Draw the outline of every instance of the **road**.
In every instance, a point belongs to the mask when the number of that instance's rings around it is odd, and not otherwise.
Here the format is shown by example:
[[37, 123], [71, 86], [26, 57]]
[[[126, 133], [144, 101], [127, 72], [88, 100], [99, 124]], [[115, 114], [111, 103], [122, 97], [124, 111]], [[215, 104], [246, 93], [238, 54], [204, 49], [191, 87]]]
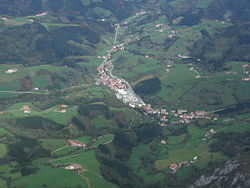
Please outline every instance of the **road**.
[[26, 91], [28, 92], [14, 91], [0, 91], [0, 93], [8, 93], [21, 94], [33, 94], [44, 95], [44, 93], [36, 92]]
[[[21, 94], [30, 94], [45, 95], [49, 95], [49, 91], [54, 91], [52, 90], [46, 90], [45, 92], [41, 92], [29, 91], [0, 91], [0, 93], [6, 93]], [[84, 85], [83, 83], [82, 85], [70, 86], [70, 87], [59, 90], [54, 90], [57, 91], [62, 92], [72, 89], [87, 87], [90, 85], [94, 84], [92, 83], [91, 83]]]

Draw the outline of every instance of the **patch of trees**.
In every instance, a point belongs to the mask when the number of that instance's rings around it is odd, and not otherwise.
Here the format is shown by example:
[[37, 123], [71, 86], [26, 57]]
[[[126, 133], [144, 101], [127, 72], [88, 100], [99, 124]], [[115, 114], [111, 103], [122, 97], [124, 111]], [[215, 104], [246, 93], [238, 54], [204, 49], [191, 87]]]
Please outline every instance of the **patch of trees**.
[[115, 15], [118, 20], [121, 20], [126, 18], [132, 14], [134, 9], [134, 7], [136, 3], [134, 2], [124, 1], [118, 0], [104, 0], [100, 3], [98, 3], [98, 6], [105, 9], [110, 11]]
[[[89, 27], [85, 26], [75, 26], [73, 27], [61, 27], [60, 30], [71, 33], [78, 34], [85, 37], [86, 40], [91, 43], [95, 44], [100, 42], [100, 38], [95, 31], [91, 30]], [[75, 35], [74, 38], [77, 39], [75, 40], [80, 42], [79, 40], [80, 38]]]
[[224, 63], [231, 61], [249, 61], [250, 56], [249, 53], [250, 49], [250, 45], [248, 36], [250, 36], [250, 32], [249, 32], [247, 24], [243, 24], [239, 23], [227, 28], [221, 29], [217, 35], [213, 36], [208, 35], [207, 32], [202, 32], [203, 37], [200, 40], [196, 41], [192, 50], [192, 56], [197, 59], [201, 59], [202, 61], [198, 63], [210, 70], [224, 70]]
[[146, 80], [142, 81], [135, 85], [134, 90], [138, 95], [144, 96], [148, 95], [152, 95], [158, 92], [161, 88], [161, 80], [160, 82], [159, 78], [153, 78]]
[[181, 20], [179, 24], [181, 25], [192, 26], [198, 24], [199, 24], [199, 23], [201, 19], [201, 15], [197, 14], [188, 14], [183, 16], [185, 17]]
[[[131, 154], [133, 148], [140, 143], [148, 143], [158, 136], [161, 136], [162, 132], [161, 128], [152, 123], [153, 124], [143, 124], [139, 126], [134, 130], [128, 131], [119, 131], [115, 132], [115, 137], [111, 145], [100, 145], [97, 149], [96, 156], [98, 160], [101, 164], [101, 170], [103, 175], [105, 179], [118, 185], [121, 187], [129, 187], [134, 188], [141, 187], [145, 187], [143, 184], [143, 180], [137, 176], [134, 172], [135, 169], [133, 169], [126, 164], [126, 162], [129, 158]], [[148, 163], [153, 163], [153, 158], [147, 158], [147, 160], [145, 159]], [[148, 167], [148, 164], [144, 165]]]
[[164, 41], [163, 47], [164, 51], [166, 51], [176, 42], [177, 38], [172, 39], [168, 38], [167, 37]]
[[[26, 24], [9, 28], [7, 28], [0, 32], [1, 40], [0, 39], [1, 49], [1, 63], [7, 63], [15, 61], [17, 63], [29, 65], [30, 64], [36, 64], [45, 63], [49, 64], [55, 61], [59, 58], [63, 58], [67, 56], [75, 56], [94, 55], [95, 51], [95, 46], [94, 45], [100, 42], [100, 38], [97, 33], [86, 26], [58, 27], [48, 32], [45, 27], [37, 23], [33, 23], [31, 24]], [[84, 43], [87, 47], [82, 47], [69, 43], [69, 41], [73, 41], [80, 44]], [[83, 42], [83, 38], [85, 39]]]
[[154, 124], [152, 124], [146, 123], [148, 124], [144, 124], [140, 125], [140, 128], [136, 130], [135, 131], [137, 138], [137, 142], [148, 142], [152, 140], [153, 138], [157, 137], [162, 136], [162, 129], [161, 127]]
[[179, 136], [185, 133], [188, 133], [187, 128], [187, 126], [175, 126], [177, 127], [173, 127], [171, 130], [171, 135], [174, 136]]
[[131, 152], [132, 148], [136, 145], [137, 141], [137, 137], [136, 137], [135, 133], [131, 132], [125, 132], [117, 131], [116, 133], [115, 131], [115, 136], [113, 141], [113, 145], [116, 150], [117, 151], [113, 154], [120, 160], [124, 160], [128, 158]]
[[102, 145], [99, 145], [96, 151], [96, 156], [97, 160], [101, 163], [101, 170], [102, 174], [107, 181], [117, 184], [120, 187], [133, 188], [142, 187], [140, 186], [139, 185], [140, 181], [138, 177], [134, 174], [132, 169], [128, 166], [127, 167], [126, 163], [117, 158], [112, 155], [113, 151], [106, 146]]
[[35, 129], [33, 130], [39, 129], [52, 131], [56, 131], [64, 128], [64, 125], [59, 124], [51, 120], [43, 118], [39, 116], [32, 116], [34, 117], [30, 117], [20, 118], [16, 120], [16, 126], [20, 128], [31, 129]]
[[48, 5], [53, 11], [57, 12], [62, 9], [64, 8], [64, 0], [50, 0], [48, 1]]
[[33, 86], [32, 80], [30, 76], [25, 76], [21, 81], [21, 90], [24, 91], [28, 91], [32, 90]]
[[86, 105], [80, 105], [78, 111], [80, 115], [83, 115], [88, 117], [92, 119], [98, 116], [99, 115], [104, 115], [107, 119], [111, 119], [113, 116], [112, 112], [109, 109], [107, 105], [99, 104], [88, 104]]
[[[61, 58], [71, 55], [69, 56], [74, 56], [85, 55], [89, 54], [93, 55], [93, 53], [89, 51], [85, 48], [82, 48], [75, 46], [69, 44], [68, 41], [73, 41], [78, 43], [82, 43], [83, 42], [81, 38], [82, 37], [83, 37], [90, 42], [92, 42], [96, 43], [100, 41], [99, 37], [95, 32], [91, 31], [86, 27], [61, 27], [52, 31], [51, 32], [51, 46], [53, 47], [53, 51], [55, 51], [55, 55], [57, 58]], [[87, 36], [86, 33], [90, 33]]]
[[230, 157], [233, 157], [238, 154], [244, 152], [249, 152], [250, 150], [250, 131], [245, 131], [247, 132], [233, 133], [234, 132], [228, 133], [219, 133], [216, 135], [217, 141], [211, 144], [210, 147], [211, 151], [214, 152], [222, 152]]
[[[250, 5], [248, 0], [235, 1], [229, 0], [220, 0], [220, 3], [216, 3], [216, 1], [213, 1], [211, 5], [222, 5], [223, 7], [225, 12], [228, 9], [231, 13], [232, 14], [231, 19], [235, 22], [249, 22], [250, 20], [249, 13]], [[217, 6], [216, 9], [217, 10], [218, 10]], [[213, 8], [215, 7], [210, 7]], [[223, 10], [222, 8], [221, 10]]]
[[19, 16], [23, 16], [34, 13], [41, 10], [42, 8], [42, 0], [28, 1], [10, 0], [2, 0], [0, 3], [0, 13], [3, 15]]
[[245, 102], [240, 103], [235, 106], [227, 108], [224, 110], [217, 112], [217, 114], [222, 115], [230, 115], [234, 114], [245, 113], [250, 112], [250, 102], [245, 101]]
[[8, 145], [8, 155], [16, 161], [17, 161], [18, 165], [18, 168], [22, 174], [23, 175], [29, 175], [35, 172], [36, 170], [37, 169], [32, 166], [32, 161], [39, 158], [44, 157], [49, 157], [50, 155], [49, 151], [46, 150], [42, 148], [42, 147], [37, 140], [26, 137], [21, 137], [19, 136], [15, 138], [17, 138], [17, 142], [12, 143]]
[[74, 122], [74, 126], [75, 124], [77, 128], [82, 131], [85, 131], [86, 126], [78, 119], [75, 117], [74, 116], [71, 120], [73, 124]]

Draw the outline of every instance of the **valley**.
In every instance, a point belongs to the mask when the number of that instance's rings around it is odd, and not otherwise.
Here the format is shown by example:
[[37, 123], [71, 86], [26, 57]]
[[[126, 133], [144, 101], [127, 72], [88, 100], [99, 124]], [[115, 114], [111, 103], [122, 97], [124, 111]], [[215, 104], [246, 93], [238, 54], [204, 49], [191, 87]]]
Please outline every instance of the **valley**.
[[231, 159], [242, 154], [242, 158], [248, 154], [249, 116], [250, 111], [249, 100], [250, 84], [249, 79], [250, 67], [247, 42], [240, 38], [248, 35], [247, 26], [242, 26], [246, 21], [236, 21], [238, 12], [231, 9], [227, 0], [222, 0], [230, 13], [212, 15], [209, 11], [219, 5], [199, 0], [183, 2], [176, 0], [168, 1], [107, 1], [69, 1], [61, 7], [52, 0], [42, 2], [42, 9], [24, 13], [15, 5], [10, 10], [16, 12], [6, 13], [0, 8], [1, 26], [0, 33], [2, 37], [0, 44], [5, 44], [6, 48], [1, 50], [0, 79], [0, 187], [6, 188], [61, 187], [69, 188], [132, 187], [169, 187], [174, 188], [190, 186], [204, 175], [208, 176], [216, 169], [222, 168]]

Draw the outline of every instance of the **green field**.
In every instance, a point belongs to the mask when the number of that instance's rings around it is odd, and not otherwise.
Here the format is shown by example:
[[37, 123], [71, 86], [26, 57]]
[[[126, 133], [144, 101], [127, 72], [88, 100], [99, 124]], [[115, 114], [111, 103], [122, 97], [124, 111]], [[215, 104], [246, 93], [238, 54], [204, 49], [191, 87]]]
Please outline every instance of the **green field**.
[[0, 158], [2, 158], [6, 155], [7, 151], [7, 147], [6, 144], [0, 144]]
[[[52, 87], [52, 85], [58, 89], [64, 89], [69, 87], [73, 85], [79, 85], [85, 82], [82, 75], [78, 70], [68, 67], [62, 66], [44, 65], [25, 67], [18, 65], [7, 66], [2, 64], [0, 67], [0, 91], [18, 91], [23, 90], [22, 80], [26, 79], [30, 79], [31, 85], [28, 91], [34, 91], [33, 88], [38, 88], [38, 92], [44, 92], [48, 87]], [[15, 73], [11, 74], [7, 74], [3, 71], [16, 67], [19, 70]], [[11, 93], [5, 93], [1, 92], [0, 97], [6, 97], [9, 95], [10, 97], [16, 94]], [[56, 80], [57, 79], [56, 83], [52, 80]], [[66, 81], [61, 81], [63, 79]]]
[[242, 101], [247, 101], [249, 98], [247, 94], [250, 92], [248, 85], [248, 83], [241, 80], [241, 65], [244, 63], [239, 63], [237, 64], [232, 62], [227, 65], [233, 68], [232, 69], [231, 74], [219, 73], [213, 74], [209, 74], [205, 75], [205, 73], [201, 72], [198, 68], [194, 67], [194, 69], [198, 71], [202, 78], [197, 79], [195, 78], [197, 74], [192, 70], [188, 69], [192, 66], [188, 65], [176, 64], [171, 72], [162, 72], [160, 77], [161, 83], [161, 90], [157, 92], [153, 97], [152, 95], [152, 100], [159, 100], [160, 103], [164, 102], [168, 106], [173, 105], [177, 108], [186, 108], [191, 110], [196, 109], [214, 109], [232, 105], [236, 104], [238, 98]]
[[[4, 165], [1, 165], [0, 168], [1, 177], [5, 178], [3, 179], [7, 179], [7, 178], [11, 180], [13, 180], [17, 178], [21, 177], [21, 173], [19, 172], [13, 172], [14, 167], [18, 164], [14, 162], [12, 162]], [[1, 181], [2, 184], [5, 184], [3, 183], [5, 182]]]
[[20, 82], [18, 80], [14, 80], [9, 82], [0, 83], [0, 91], [16, 91], [20, 89], [21, 88], [20, 86]]
[[4, 128], [0, 128], [0, 136], [3, 137], [1, 136], [13, 135], [5, 129]]
[[[125, 0], [117, 2], [101, 0], [62, 1], [62, 7], [47, 0], [41, 0], [42, 10], [48, 8], [48, 16], [34, 16], [36, 10], [31, 10], [33, 15], [22, 17], [11, 17], [12, 12], [18, 15], [27, 15], [18, 9], [25, 7], [30, 9], [28, 1], [17, 3], [11, 12], [7, 19], [0, 21], [0, 36], [10, 30], [13, 37], [21, 33], [25, 38], [11, 42], [15, 45], [8, 45], [8, 34], [0, 40], [6, 47], [3, 51], [2, 62], [10, 65], [0, 65], [0, 108], [0, 142], [0, 188], [89, 188], [146, 187], [187, 187], [198, 178], [220, 168], [231, 156], [235, 157], [239, 153], [227, 152], [231, 148], [250, 149], [240, 138], [238, 143], [234, 143], [235, 134], [249, 134], [250, 122], [249, 104], [250, 82], [243, 81], [242, 77], [248, 77], [248, 73], [243, 73], [242, 65], [247, 64], [248, 54], [237, 45], [247, 42], [241, 40], [250, 35], [244, 22], [236, 17], [239, 13], [227, 9], [228, 2], [217, 3], [212, 0], [197, 0], [190, 3], [184, 0], [166, 0], [138, 2]], [[146, 113], [142, 109], [132, 108], [116, 98], [113, 91], [105, 85], [97, 85], [96, 80], [100, 78], [97, 67], [106, 61], [96, 56], [106, 56], [113, 45], [115, 26], [118, 22], [120, 27], [117, 38], [116, 44], [125, 43], [125, 49], [112, 54], [113, 75], [128, 81], [141, 98], [155, 109], [163, 108], [170, 112], [168, 116], [169, 120], [164, 126], [159, 127], [159, 116]], [[199, 110], [212, 111], [218, 109], [228, 110], [241, 106], [231, 113], [211, 114], [212, 118], [194, 119], [189, 123], [177, 124], [180, 119], [172, 110], [185, 109], [189, 112]], [[174, 174], [169, 168], [171, 163], [190, 162], [189, 166], [182, 167]], [[81, 165], [83, 171], [67, 170], [63, 167], [73, 163]], [[73, 147], [67, 139], [84, 142], [87, 147]], [[11, 62], [13, 54], [5, 54], [12, 47], [19, 60]], [[211, 128], [217, 132], [208, 140], [205, 135]], [[25, 36], [31, 41], [30, 45], [35, 46], [34, 51], [22, 43], [27, 42]], [[10, 75], [4, 72], [11, 68], [18, 68], [17, 72]], [[153, 79], [158, 86], [155, 90], [150, 88], [154, 83], [144, 84]], [[23, 105], [29, 105], [32, 113], [24, 113]], [[225, 13], [217, 12], [216, 7], [225, 7]], [[136, 4], [133, 9], [121, 11], [132, 4]], [[84, 4], [84, 9], [78, 9], [75, 3]], [[235, 61], [226, 62], [232, 59], [241, 59], [240, 63]], [[210, 15], [212, 7], [216, 14]], [[138, 86], [142, 86], [142, 92], [137, 90]], [[62, 109], [66, 109], [66, 113], [58, 112]], [[68, 104], [63, 108], [61, 104]], [[237, 56], [242, 53], [242, 57]]]
[[[56, 109], [61, 109], [61, 107], [56, 106], [52, 108], [42, 111], [37, 111], [31, 107], [33, 107], [33, 105], [32, 103], [24, 102], [22, 103], [18, 103], [11, 106], [5, 111], [4, 110], [4, 115], [0, 116], [0, 119], [5, 119], [20, 118], [25, 117], [40, 116], [54, 121], [60, 124], [67, 125], [70, 120], [75, 116], [77, 115], [77, 108], [73, 107], [67, 107], [65, 113], [57, 112], [53, 111]], [[31, 108], [31, 113], [29, 114], [25, 114], [21, 109], [23, 105], [29, 105]]]
[[90, 122], [92, 122], [92, 123], [96, 128], [109, 127], [111, 128], [116, 126], [115, 122], [112, 120], [110, 120], [106, 119], [103, 115], [99, 115], [101, 116], [98, 116]]
[[142, 163], [141, 162], [141, 157], [143, 157], [148, 151], [148, 146], [143, 144], [141, 144], [137, 146], [133, 149], [132, 154], [129, 159], [128, 161], [129, 165], [133, 167], [134, 168], [138, 169]]
[[[167, 144], [160, 144], [160, 141], [155, 140], [148, 144], [140, 144], [134, 148], [133, 147], [132, 153], [128, 161], [129, 166], [137, 171], [143, 178], [148, 180], [147, 182], [149, 183], [153, 181], [152, 176], [150, 173], [149, 169], [145, 167], [145, 163], [142, 161], [146, 159], [155, 161], [152, 165], [157, 169], [163, 171], [169, 172], [169, 165], [173, 163], [179, 163], [185, 161], [191, 161], [196, 155], [199, 158], [192, 164], [200, 169], [206, 168], [211, 161], [215, 161], [219, 163], [226, 161], [227, 157], [221, 153], [213, 153], [209, 152], [209, 143], [201, 139], [205, 138], [206, 130], [199, 128], [193, 125], [189, 125], [187, 129], [187, 133], [184, 133], [178, 136], [167, 136]], [[180, 169], [180, 176], [186, 176], [185, 170]], [[160, 174], [156, 174], [160, 179], [162, 178]], [[217, 124], [217, 129], [219, 129], [218, 126]], [[154, 150], [151, 149], [154, 148]]]
[[76, 187], [81, 185], [83, 187], [88, 187], [85, 177], [89, 180], [91, 187], [95, 188], [99, 188], [100, 186], [109, 187], [111, 188], [116, 187], [115, 185], [107, 182], [103, 179], [100, 173], [100, 165], [95, 158], [95, 151], [89, 151], [77, 156], [73, 156], [67, 159], [63, 159], [53, 162], [55, 164], [63, 164], [78, 163], [88, 171], [82, 173], [81, 176], [77, 176], [76, 171], [67, 170], [59, 168], [55, 168], [43, 165], [49, 159], [41, 159], [34, 161], [34, 165], [40, 168], [38, 172], [32, 175], [21, 178], [14, 181], [11, 186], [16, 188], [21, 186], [25, 188], [44, 187], [44, 186], [53, 188], [70, 187]]
[[92, 150], [78, 156], [71, 158], [54, 162], [56, 164], [61, 164], [76, 163], [80, 164], [83, 167], [88, 170], [88, 174], [87, 172], [86, 176], [84, 172], [83, 175], [87, 177], [90, 181], [90, 185], [98, 188], [101, 184], [104, 188], [105, 186], [110, 187], [116, 187], [116, 186], [112, 184], [107, 182], [101, 177], [100, 172], [100, 165], [96, 159], [95, 158], [95, 151]]
[[112, 134], [108, 134], [103, 136], [98, 137], [96, 142], [95, 142], [90, 146], [92, 147], [95, 146], [93, 147], [100, 145], [100, 144], [104, 144], [111, 143], [114, 137], [114, 135]]
[[12, 184], [12, 187], [15, 188], [21, 187], [28, 188], [35, 188], [33, 187], [41, 188], [45, 186], [48, 187], [60, 188], [65, 186], [76, 187], [80, 185], [84, 187], [87, 187], [87, 185], [83, 179], [78, 176], [77, 176], [75, 171], [68, 171], [63, 169], [59, 169], [48, 167], [43, 167], [38, 173], [15, 180]]
[[67, 140], [59, 139], [41, 139], [43, 147], [43, 148], [47, 149], [51, 151], [54, 151], [58, 149], [67, 145], [69, 145], [69, 142]]
[[2, 179], [0, 179], [0, 187], [3, 188], [7, 188], [7, 183]]

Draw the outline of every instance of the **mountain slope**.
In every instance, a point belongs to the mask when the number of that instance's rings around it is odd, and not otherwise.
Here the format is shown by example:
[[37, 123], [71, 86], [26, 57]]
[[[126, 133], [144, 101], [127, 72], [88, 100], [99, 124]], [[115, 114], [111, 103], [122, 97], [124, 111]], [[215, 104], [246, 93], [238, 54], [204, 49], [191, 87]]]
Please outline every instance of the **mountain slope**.
[[[132, 4], [125, 1], [116, 1], [112, 0], [104, 1], [82, 1], [78, 0], [70, 1], [66, 0], [32, 1], [31, 0], [23, 1], [11, 0], [13, 1], [4, 1], [0, 2], [0, 17], [5, 18], [0, 23], [1, 27], [0, 31], [1, 57], [1, 63], [32, 64], [37, 64], [52, 63], [67, 57], [70, 56], [93, 56], [96, 52], [96, 44], [101, 41], [101, 36], [114, 31], [114, 23], [121, 19], [125, 18], [131, 14], [133, 10]], [[34, 15], [42, 12], [46, 15], [38, 16]]]

